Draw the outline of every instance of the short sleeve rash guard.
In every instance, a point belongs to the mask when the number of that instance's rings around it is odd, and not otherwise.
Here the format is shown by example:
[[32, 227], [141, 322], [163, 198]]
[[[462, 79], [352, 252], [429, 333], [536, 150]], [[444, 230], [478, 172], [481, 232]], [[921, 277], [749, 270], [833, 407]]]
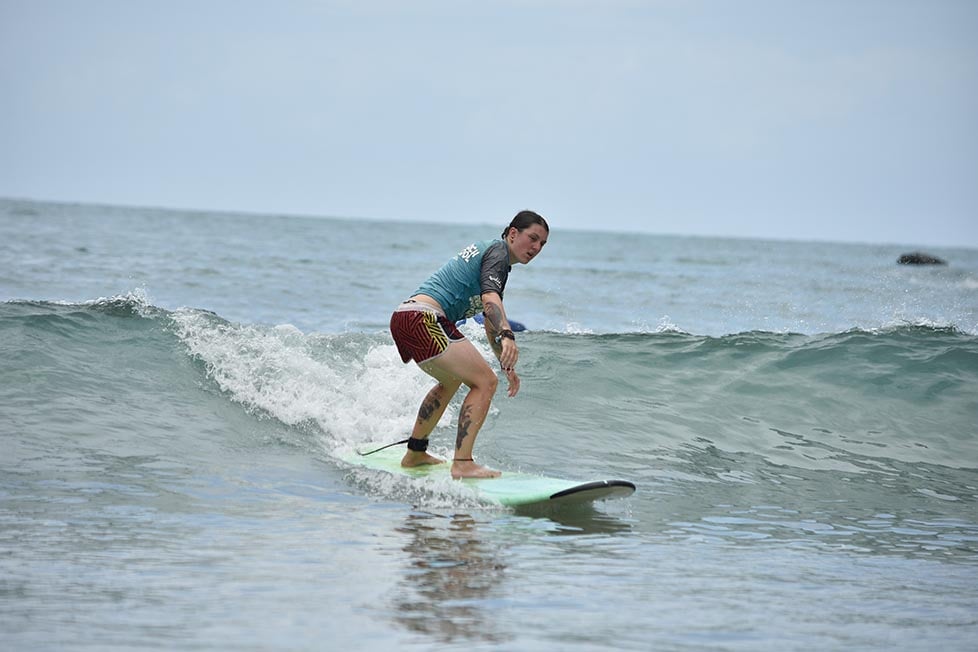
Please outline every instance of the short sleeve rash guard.
[[448, 318], [453, 321], [472, 316], [483, 310], [481, 295], [486, 292], [495, 292], [502, 297], [510, 270], [508, 245], [501, 239], [477, 241], [457, 254], [425, 281], [414, 293], [430, 296], [439, 302]]

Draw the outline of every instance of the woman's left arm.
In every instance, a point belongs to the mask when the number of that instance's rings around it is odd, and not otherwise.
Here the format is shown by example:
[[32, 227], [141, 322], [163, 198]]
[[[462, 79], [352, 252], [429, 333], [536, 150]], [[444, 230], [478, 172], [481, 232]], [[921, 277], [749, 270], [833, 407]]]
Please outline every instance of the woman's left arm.
[[501, 297], [496, 292], [487, 292], [482, 295], [484, 318], [484, 326], [490, 345], [509, 381], [509, 395], [514, 397], [519, 388], [520, 382], [519, 378], [515, 371], [515, 367], [519, 357], [519, 352], [515, 337], [506, 317]]

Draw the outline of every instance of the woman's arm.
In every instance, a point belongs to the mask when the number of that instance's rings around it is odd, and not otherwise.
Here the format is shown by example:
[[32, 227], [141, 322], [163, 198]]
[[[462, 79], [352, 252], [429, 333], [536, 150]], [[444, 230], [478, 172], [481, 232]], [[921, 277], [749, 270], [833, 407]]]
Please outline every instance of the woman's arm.
[[509, 385], [508, 396], [515, 396], [519, 389], [520, 380], [514, 369], [519, 357], [519, 352], [514, 335], [507, 320], [501, 297], [496, 292], [487, 292], [482, 295], [484, 317], [484, 327], [491, 347], [508, 379]]

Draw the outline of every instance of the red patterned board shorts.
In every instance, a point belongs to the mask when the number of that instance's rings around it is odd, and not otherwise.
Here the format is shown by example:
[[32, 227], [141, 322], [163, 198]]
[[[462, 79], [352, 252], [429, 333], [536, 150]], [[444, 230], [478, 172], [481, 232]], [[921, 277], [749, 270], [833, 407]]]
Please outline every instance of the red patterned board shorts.
[[390, 327], [392, 335], [402, 360], [406, 363], [413, 359], [420, 364], [436, 358], [444, 353], [451, 342], [466, 339], [454, 323], [434, 308], [425, 304], [416, 302], [404, 302], [396, 309], [391, 318]]

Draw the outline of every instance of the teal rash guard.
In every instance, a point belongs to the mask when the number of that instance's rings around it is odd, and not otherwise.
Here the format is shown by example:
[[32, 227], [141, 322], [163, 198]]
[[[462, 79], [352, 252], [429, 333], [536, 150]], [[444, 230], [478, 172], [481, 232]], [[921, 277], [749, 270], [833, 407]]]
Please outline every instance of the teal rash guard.
[[446, 317], [453, 322], [470, 317], [483, 310], [482, 293], [495, 292], [502, 298], [510, 270], [508, 245], [501, 239], [478, 241], [462, 250], [428, 278], [414, 293], [427, 295], [437, 300], [445, 312]]

